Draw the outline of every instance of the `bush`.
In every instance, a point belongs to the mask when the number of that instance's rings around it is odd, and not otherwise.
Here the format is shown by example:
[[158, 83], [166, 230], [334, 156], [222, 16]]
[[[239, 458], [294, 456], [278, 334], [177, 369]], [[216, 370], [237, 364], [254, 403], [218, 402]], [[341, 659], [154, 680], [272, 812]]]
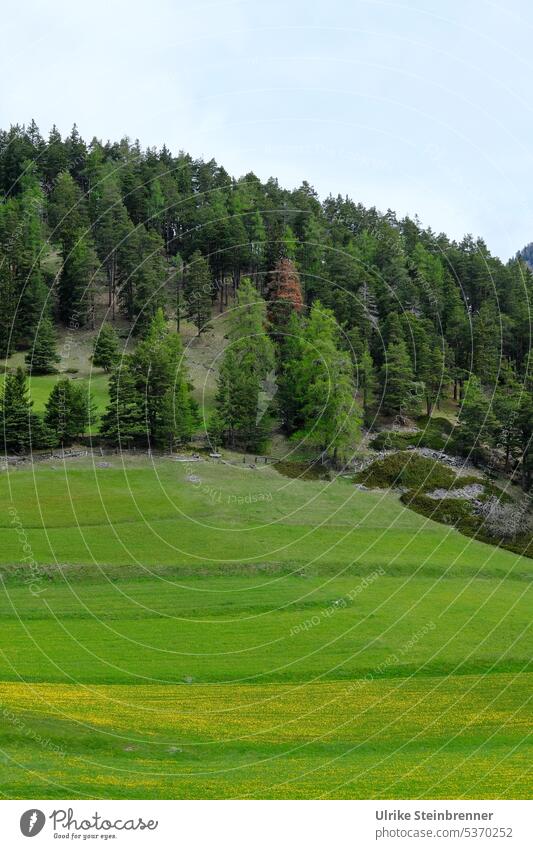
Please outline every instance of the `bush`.
[[405, 487], [419, 492], [428, 491], [438, 488], [449, 489], [463, 485], [464, 479], [458, 478], [452, 470], [438, 462], [409, 452], [398, 452], [375, 462], [368, 468], [354, 476], [354, 481], [371, 488]]
[[453, 425], [446, 419], [440, 417], [436, 418], [424, 416], [417, 418], [417, 426], [421, 429], [414, 433], [407, 433], [399, 431], [382, 431], [370, 442], [370, 447], [376, 450], [384, 450], [388, 449], [403, 450], [410, 446], [425, 447], [439, 451], [445, 450], [450, 443], [449, 435], [453, 432]]
[[[498, 529], [494, 523], [488, 525], [482, 511], [478, 513], [471, 502], [465, 499], [443, 499], [439, 501], [430, 498], [422, 493], [415, 493], [411, 491], [402, 495], [401, 500], [406, 506], [434, 521], [454, 527], [461, 533], [492, 545], [497, 544], [502, 547], [524, 556], [533, 557], [533, 536], [530, 530], [526, 532], [524, 524], [518, 525], [513, 521], [514, 526], [518, 531], [516, 536], [510, 537], [502, 528], [500, 519], [509, 509], [509, 504], [499, 504], [495, 507], [495, 500], [491, 499], [492, 510], [498, 517]], [[515, 504], [513, 512], [520, 512]]]
[[289, 478], [298, 478], [302, 480], [326, 480], [331, 478], [329, 470], [321, 464], [313, 463], [309, 464], [304, 462], [294, 461], [279, 461], [271, 465], [282, 475]]

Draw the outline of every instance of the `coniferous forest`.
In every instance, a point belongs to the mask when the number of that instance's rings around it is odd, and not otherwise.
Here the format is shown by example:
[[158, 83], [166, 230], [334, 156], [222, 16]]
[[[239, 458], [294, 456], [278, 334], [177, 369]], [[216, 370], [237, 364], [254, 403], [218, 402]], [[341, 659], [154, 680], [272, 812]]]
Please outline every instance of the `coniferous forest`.
[[[460, 243], [421, 225], [418, 220], [366, 207], [346, 196], [319, 198], [309, 182], [289, 191], [272, 178], [263, 183], [253, 172], [235, 179], [213, 160], [206, 162], [167, 148], [146, 149], [126, 138], [113, 142], [82, 139], [75, 125], [64, 139], [55, 126], [45, 139], [34, 122], [0, 132], [0, 356], [7, 362], [15, 352], [25, 352], [25, 367], [4, 368], [1, 408], [3, 447], [8, 454], [68, 445], [87, 434], [95, 413], [89, 387], [61, 373], [41, 414], [33, 410], [29, 381], [34, 376], [58, 371], [58, 332], [94, 331], [93, 365], [109, 374], [109, 400], [91, 437], [124, 448], [147, 445], [170, 450], [204, 433], [212, 446], [262, 453], [274, 431], [309, 445], [321, 461], [339, 469], [351, 459], [363, 433], [371, 432], [383, 448], [385, 426], [438, 415], [443, 405], [456, 404], [456, 418], [446, 443], [459, 455], [507, 474], [529, 492], [533, 478], [533, 374], [530, 361], [533, 275], [521, 255], [507, 262], [493, 256], [482, 239], [466, 235]], [[209, 335], [214, 318], [227, 312], [225, 349], [218, 361], [215, 403], [207, 416], [195, 397], [180, 331], [183, 322], [193, 325], [198, 336]], [[266, 384], [276, 386], [262, 410]], [[123, 327], [127, 326], [129, 343], [125, 349]]]

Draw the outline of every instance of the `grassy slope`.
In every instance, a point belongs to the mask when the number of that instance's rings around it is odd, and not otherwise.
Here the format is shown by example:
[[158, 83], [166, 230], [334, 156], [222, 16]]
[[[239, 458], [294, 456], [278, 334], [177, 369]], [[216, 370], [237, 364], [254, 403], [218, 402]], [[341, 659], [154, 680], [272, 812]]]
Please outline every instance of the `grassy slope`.
[[[95, 331], [70, 331], [59, 328], [57, 349], [61, 360], [57, 365], [58, 373], [49, 375], [35, 375], [30, 378], [30, 391], [35, 411], [42, 412], [53, 386], [58, 378], [82, 379], [88, 381], [96, 410], [99, 415], [103, 413], [108, 402], [108, 376], [102, 369], [93, 367], [91, 359]], [[224, 334], [226, 330], [226, 315], [219, 316], [215, 311], [212, 329], [197, 339], [194, 327], [184, 320], [182, 324], [181, 333], [188, 365], [190, 379], [194, 386], [194, 394], [207, 417], [213, 406], [216, 387], [216, 370], [218, 366], [220, 353], [224, 347]], [[0, 360], [0, 384], [3, 380], [3, 371], [5, 367], [12, 369], [18, 366], [25, 367], [25, 352], [19, 352], [13, 354], [6, 363]], [[118, 329], [124, 333], [128, 329], [119, 321]], [[127, 350], [132, 348], [132, 340], [127, 341]]]
[[[522, 796], [527, 794], [526, 766], [530, 757], [525, 741], [530, 678], [524, 671], [531, 657], [529, 583], [533, 562], [482, 544], [408, 511], [393, 494], [356, 491], [347, 480], [305, 482], [283, 478], [271, 467], [254, 470], [209, 462], [190, 464], [117, 457], [110, 468], [97, 468], [89, 461], [39, 464], [28, 470], [9, 471], [0, 478], [0, 558], [4, 580], [0, 598], [1, 749], [0, 784], [8, 795], [29, 796], [364, 796], [387, 797]], [[38, 563], [32, 588], [20, 566], [25, 542]], [[365, 589], [361, 579], [380, 567], [384, 570]], [[10, 525], [12, 504], [23, 532]], [[185, 480], [193, 472], [201, 483]]]
[[368, 682], [357, 686], [334, 682], [291, 687], [277, 685], [259, 686], [104, 687], [96, 689], [43, 686], [0, 685], [0, 698], [7, 718], [1, 740], [5, 760], [0, 765], [0, 784], [16, 797], [61, 798], [277, 798], [528, 798], [531, 749], [523, 742], [528, 728], [527, 703], [533, 676], [494, 675]]
[[[252, 469], [205, 461], [189, 464], [157, 459], [151, 465], [143, 459], [111, 457], [111, 467], [101, 468], [92, 460], [64, 465], [59, 461], [41, 463], [26, 471], [8, 471], [0, 480], [0, 561], [9, 564], [21, 560], [19, 537], [6, 508], [13, 501], [36, 560], [43, 563], [122, 565], [196, 565], [240, 563], [336, 570], [384, 566], [390, 571], [433, 574], [441, 572], [498, 575], [532, 570], [525, 559], [465, 538], [457, 532], [427, 520], [404, 507], [394, 494], [358, 491], [347, 481], [313, 482], [282, 478], [271, 466]], [[193, 482], [186, 480], [192, 473], [201, 480]]]
[[[66, 330], [61, 330], [58, 335], [58, 345], [57, 349], [60, 356], [60, 361], [57, 366], [58, 373], [49, 375], [35, 375], [30, 378], [30, 394], [36, 412], [43, 412], [46, 402], [55, 383], [58, 379], [68, 377], [75, 380], [82, 379], [88, 381], [96, 412], [98, 416], [102, 414], [108, 402], [108, 375], [101, 369], [92, 367], [91, 358], [94, 332], [90, 331], [82, 331], [70, 332]], [[15, 352], [6, 363], [0, 362], [0, 383], [4, 382], [4, 367], [12, 369], [18, 366], [25, 367], [25, 352]]]

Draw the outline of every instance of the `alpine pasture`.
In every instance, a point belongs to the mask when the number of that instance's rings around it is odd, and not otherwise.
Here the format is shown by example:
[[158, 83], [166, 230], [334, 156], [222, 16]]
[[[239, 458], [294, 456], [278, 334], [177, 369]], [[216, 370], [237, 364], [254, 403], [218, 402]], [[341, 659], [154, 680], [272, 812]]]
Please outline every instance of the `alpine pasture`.
[[6, 468], [0, 479], [2, 589], [0, 615], [1, 786], [16, 798], [463, 798], [521, 798], [528, 794], [531, 753], [527, 734], [531, 716], [531, 560], [479, 542], [407, 509], [393, 490], [361, 491], [347, 478], [311, 481], [284, 477], [272, 466], [226, 453], [222, 459], [184, 457], [182, 462], [162, 457], [123, 455], [48, 460]]

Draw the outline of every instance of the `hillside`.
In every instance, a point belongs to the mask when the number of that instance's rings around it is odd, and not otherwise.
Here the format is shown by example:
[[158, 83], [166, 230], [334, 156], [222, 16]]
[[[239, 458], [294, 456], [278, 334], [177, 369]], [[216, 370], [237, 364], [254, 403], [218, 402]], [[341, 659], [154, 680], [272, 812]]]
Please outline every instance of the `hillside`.
[[251, 174], [232, 178], [220, 164], [162, 148], [145, 150], [129, 140], [85, 142], [76, 128], [64, 139], [54, 127], [45, 141], [33, 122], [0, 132], [0, 437], [0, 698], [2, 706], [0, 790], [16, 798], [526, 798], [529, 794], [531, 650], [533, 372], [530, 361], [530, 304], [533, 275], [520, 257], [503, 264], [478, 237], [454, 241], [412, 221], [341, 196], [320, 199], [308, 182], [293, 190]]

